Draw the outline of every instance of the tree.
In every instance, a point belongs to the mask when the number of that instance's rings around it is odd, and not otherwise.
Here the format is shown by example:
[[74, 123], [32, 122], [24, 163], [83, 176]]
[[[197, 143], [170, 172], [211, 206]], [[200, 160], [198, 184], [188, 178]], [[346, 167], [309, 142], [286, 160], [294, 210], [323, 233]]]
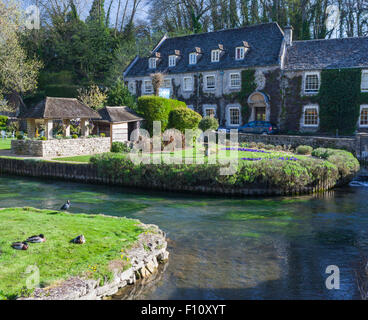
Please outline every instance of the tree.
[[159, 90], [164, 80], [164, 77], [162, 73], [153, 73], [155, 74], [151, 74], [152, 84], [154, 92], [154, 95], [158, 96], [159, 92]]
[[100, 89], [97, 85], [93, 84], [88, 88], [86, 89], [82, 89], [82, 88], [78, 90], [78, 99], [83, 103], [89, 107], [95, 110], [98, 110], [104, 107], [107, 100], [107, 96], [106, 91]]
[[219, 126], [219, 124], [218, 120], [214, 117], [206, 116], [207, 117], [203, 117], [199, 124], [199, 129], [200, 129], [204, 132], [208, 130], [217, 130]]
[[137, 108], [136, 98], [129, 92], [128, 88], [120, 78], [108, 91], [107, 104], [110, 106], [126, 106], [132, 109], [132, 110], [136, 110]]
[[21, 27], [21, 19], [22, 13], [13, 0], [6, 3], [0, 1], [0, 37], [2, 44], [0, 47], [0, 94], [7, 94], [16, 95], [23, 104], [22, 96], [26, 93], [34, 91], [37, 87], [37, 79], [38, 73], [42, 65], [40, 61], [28, 58], [25, 51], [20, 44], [18, 31]]

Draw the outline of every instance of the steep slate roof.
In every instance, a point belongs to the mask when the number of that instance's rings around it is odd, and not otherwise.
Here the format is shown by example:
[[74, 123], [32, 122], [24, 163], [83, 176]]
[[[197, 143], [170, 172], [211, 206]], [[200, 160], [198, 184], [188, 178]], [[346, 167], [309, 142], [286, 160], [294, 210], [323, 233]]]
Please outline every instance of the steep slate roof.
[[107, 121], [111, 123], [139, 121], [144, 119], [138, 115], [132, 110], [129, 108], [125, 106], [111, 107], [108, 106], [104, 108], [99, 110], [98, 112], [101, 117], [102, 118], [97, 120], [100, 121]]
[[[277, 23], [267, 23], [246, 27], [191, 35], [166, 39], [156, 50], [162, 55], [155, 69], [148, 69], [148, 57], [138, 59], [134, 65], [127, 68], [125, 77], [147, 76], [155, 72], [161, 72], [167, 74], [181, 73], [213, 70], [262, 66], [279, 65], [281, 47], [284, 35]], [[246, 54], [244, 60], [239, 61], [235, 60], [235, 48], [243, 45], [243, 40], [249, 44], [250, 48]], [[224, 53], [221, 57], [219, 62], [211, 62], [211, 49], [218, 48], [219, 44], [223, 45]], [[195, 52], [195, 47], [200, 47], [202, 54], [195, 65], [189, 65], [189, 53]], [[175, 67], [168, 67], [168, 55], [175, 50], [180, 50], [180, 54]]]
[[87, 118], [100, 118], [99, 114], [95, 111], [74, 98], [62, 98], [48, 97], [38, 104], [32, 109], [27, 111], [23, 114], [19, 116], [19, 118], [44, 119], [64, 119]]
[[288, 48], [285, 63], [285, 69], [290, 70], [310, 70], [323, 69], [356, 68], [368, 67], [368, 37], [359, 37], [355, 38], [330, 39], [302, 41], [294, 41], [291, 47]]

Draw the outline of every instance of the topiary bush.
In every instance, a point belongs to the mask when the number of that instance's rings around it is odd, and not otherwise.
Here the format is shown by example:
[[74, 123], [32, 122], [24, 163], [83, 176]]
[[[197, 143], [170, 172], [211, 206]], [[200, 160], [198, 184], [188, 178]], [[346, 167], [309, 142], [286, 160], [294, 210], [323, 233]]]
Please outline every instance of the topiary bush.
[[78, 137], [78, 135], [77, 134], [73, 134], [72, 137], [73, 139], [77, 139]]
[[296, 153], [299, 154], [304, 155], [308, 155], [312, 153], [313, 149], [311, 146], [301, 145], [296, 148]]
[[217, 130], [219, 126], [219, 122], [218, 121], [215, 117], [214, 117], [207, 116], [203, 117], [199, 124], [199, 129], [200, 129], [204, 132], [208, 130]]
[[153, 96], [142, 96], [138, 98], [138, 112], [143, 115], [146, 121], [146, 127], [148, 131], [152, 134], [153, 125], [153, 121], [161, 121], [161, 129], [163, 133], [168, 126], [169, 120], [169, 115], [171, 111], [177, 108], [186, 107], [185, 103], [183, 102], [171, 99], [166, 99], [161, 97]]
[[106, 134], [104, 133], [100, 133], [100, 137], [106, 137]]
[[188, 108], [177, 108], [173, 110], [172, 110], [169, 115], [169, 120], [168, 127], [177, 129], [183, 133], [185, 133], [185, 129], [190, 129], [194, 130], [198, 129], [198, 126], [202, 118], [202, 116], [196, 112]]

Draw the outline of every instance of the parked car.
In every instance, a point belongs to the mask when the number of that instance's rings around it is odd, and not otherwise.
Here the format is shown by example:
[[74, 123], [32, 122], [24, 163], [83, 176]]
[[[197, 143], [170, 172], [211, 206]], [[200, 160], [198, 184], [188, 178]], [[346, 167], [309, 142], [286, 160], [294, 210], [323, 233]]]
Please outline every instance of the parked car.
[[252, 121], [238, 128], [239, 132], [244, 133], [269, 134], [274, 134], [278, 132], [278, 127], [270, 122], [266, 121]]

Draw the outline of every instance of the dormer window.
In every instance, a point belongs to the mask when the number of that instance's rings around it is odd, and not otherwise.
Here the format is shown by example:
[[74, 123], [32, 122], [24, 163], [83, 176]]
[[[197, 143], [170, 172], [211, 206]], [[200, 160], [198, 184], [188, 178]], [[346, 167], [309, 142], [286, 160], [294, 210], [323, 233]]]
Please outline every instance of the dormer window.
[[244, 58], [245, 52], [245, 48], [243, 47], [237, 47], [235, 51], [235, 59], [238, 60], [243, 60]]
[[175, 55], [170, 55], [169, 58], [169, 67], [175, 67], [176, 65], [177, 56]]
[[220, 58], [220, 50], [218, 49], [214, 50], [212, 50], [211, 53], [211, 62], [219, 62]]
[[189, 64], [191, 65], [195, 65], [197, 62], [197, 53], [190, 53], [189, 56]]
[[155, 69], [156, 67], [156, 62], [157, 58], [149, 58], [149, 68], [151, 69]]

